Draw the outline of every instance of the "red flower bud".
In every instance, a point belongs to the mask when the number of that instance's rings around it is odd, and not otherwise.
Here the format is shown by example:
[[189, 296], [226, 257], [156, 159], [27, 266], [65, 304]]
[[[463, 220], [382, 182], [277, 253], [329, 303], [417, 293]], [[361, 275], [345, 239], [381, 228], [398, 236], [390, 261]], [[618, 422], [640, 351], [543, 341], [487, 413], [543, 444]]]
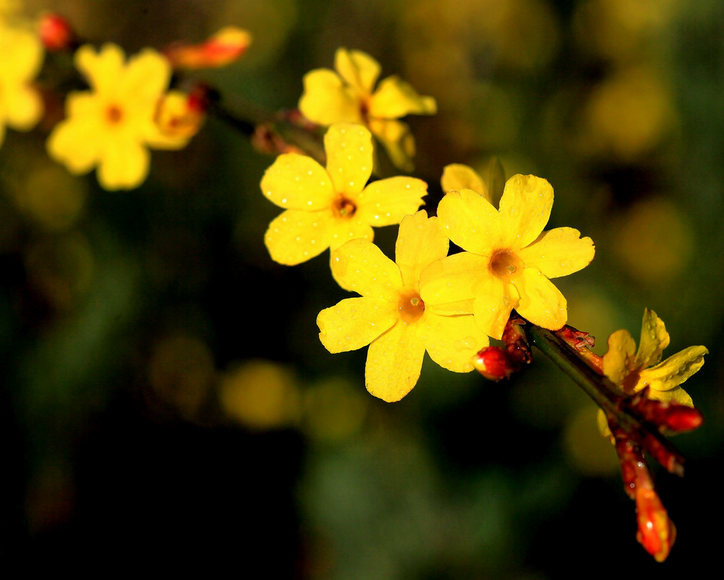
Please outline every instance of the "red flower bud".
[[473, 363], [474, 368], [487, 379], [497, 381], [509, 377], [512, 373], [517, 371], [520, 367], [519, 363], [509, 356], [507, 352], [500, 347], [494, 346], [484, 348], [478, 352], [474, 358]]
[[657, 562], [663, 562], [667, 557], [674, 543], [676, 536], [676, 529], [661, 501], [657, 493], [653, 490], [642, 486], [636, 489], [637, 524], [638, 523], [637, 539], [647, 551]]
[[75, 35], [68, 21], [63, 17], [58, 14], [52, 13], [46, 13], [40, 17], [39, 24], [39, 37], [44, 47], [51, 52], [57, 52], [72, 48], [75, 41]]

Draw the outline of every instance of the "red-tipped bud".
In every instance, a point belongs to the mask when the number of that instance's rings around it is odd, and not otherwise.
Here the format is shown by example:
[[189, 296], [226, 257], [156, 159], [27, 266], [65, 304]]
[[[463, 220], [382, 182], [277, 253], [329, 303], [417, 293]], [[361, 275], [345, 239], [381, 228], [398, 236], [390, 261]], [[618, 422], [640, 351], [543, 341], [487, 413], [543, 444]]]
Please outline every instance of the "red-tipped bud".
[[487, 379], [497, 381], [507, 378], [514, 372], [520, 369], [519, 363], [515, 360], [504, 350], [501, 347], [493, 346], [484, 348], [477, 353], [474, 358], [473, 363], [474, 368]]
[[194, 45], [180, 43], [170, 46], [163, 52], [174, 68], [196, 69], [209, 68], [215, 68], [225, 66], [233, 62], [243, 55], [251, 43], [252, 37], [248, 32], [236, 27], [229, 26], [222, 29], [202, 43]]
[[46, 13], [40, 17], [39, 24], [39, 36], [42, 43], [46, 50], [50, 52], [57, 52], [70, 49], [75, 43], [75, 36], [68, 20], [58, 14], [52, 13]]
[[637, 539], [647, 551], [657, 562], [663, 562], [667, 557], [676, 539], [676, 529], [661, 501], [655, 490], [640, 486], [636, 491], [636, 500], [638, 531], [636, 535]]
[[155, 122], [163, 134], [174, 139], [189, 139], [198, 132], [205, 118], [205, 106], [200, 97], [193, 92], [189, 96], [179, 91], [170, 91], [159, 100], [155, 118]]

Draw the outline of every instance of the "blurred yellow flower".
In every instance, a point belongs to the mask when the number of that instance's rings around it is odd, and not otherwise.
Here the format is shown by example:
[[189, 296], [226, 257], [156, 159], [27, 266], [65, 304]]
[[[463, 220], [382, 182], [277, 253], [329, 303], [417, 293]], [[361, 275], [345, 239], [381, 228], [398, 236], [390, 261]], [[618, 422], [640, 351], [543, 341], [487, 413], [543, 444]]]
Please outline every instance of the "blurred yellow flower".
[[43, 114], [43, 106], [41, 98], [31, 85], [33, 80], [41, 68], [44, 56], [43, 48], [37, 36], [29, 31], [10, 27], [4, 23], [0, 23], [0, 72], [0, 146], [4, 140], [6, 125], [23, 132], [33, 128]]
[[487, 187], [478, 173], [467, 165], [459, 164], [450, 164], [444, 167], [441, 183], [442, 191], [446, 193], [453, 190], [471, 189], [489, 201], [492, 201]]
[[670, 338], [663, 322], [653, 311], [646, 308], [643, 319], [640, 343], [637, 352], [635, 342], [627, 330], [619, 330], [610, 335], [608, 342], [609, 351], [603, 356], [603, 366], [604, 374], [628, 394], [636, 393], [648, 386], [648, 398], [667, 402], [672, 401], [693, 407], [692, 398], [682, 389], [681, 384], [698, 371], [704, 363], [704, 355], [709, 353], [705, 346], [691, 346], [661, 362], [662, 352], [669, 344]]
[[311, 71], [304, 76], [304, 91], [298, 106], [303, 115], [313, 122], [323, 125], [329, 125], [339, 122], [352, 122], [366, 125], [385, 148], [392, 162], [396, 167], [408, 171], [412, 169], [411, 159], [415, 154], [414, 140], [407, 125], [397, 119], [409, 114], [435, 114], [437, 110], [436, 100], [428, 96], [420, 96], [409, 84], [395, 76], [388, 77], [381, 81], [376, 91], [374, 90], [381, 68], [378, 62], [364, 52], [339, 48], [335, 55], [335, 71], [328, 69], [318, 69]]
[[338, 123], [329, 128], [324, 140], [327, 159], [326, 169], [310, 157], [294, 153], [282, 154], [267, 170], [261, 181], [262, 192], [272, 203], [288, 209], [272, 221], [265, 235], [265, 243], [273, 260], [285, 265], [296, 265], [317, 256], [328, 248], [334, 250], [347, 241], [358, 238], [373, 240], [373, 227], [398, 224], [404, 216], [415, 212], [422, 204], [422, 197], [427, 193], [427, 183], [418, 179], [400, 176], [375, 181], [364, 187], [371, 174], [373, 162], [373, 148], [371, 133], [361, 125]]
[[66, 119], [57, 125], [48, 139], [47, 148], [51, 157], [64, 164], [73, 175], [87, 173], [96, 166], [99, 183], [107, 190], [130, 189], [140, 186], [149, 172], [150, 154], [147, 148], [178, 149], [186, 145], [188, 138], [184, 135], [171, 135], [163, 132], [155, 120], [158, 107], [170, 80], [171, 68], [167, 60], [153, 49], [145, 49], [126, 63], [124, 52], [116, 44], [107, 43], [97, 54], [93, 47], [85, 45], [75, 53], [75, 64], [89, 82], [91, 90], [71, 93], [66, 100]]
[[483, 196], [470, 189], [448, 192], [439, 204], [438, 215], [450, 240], [466, 251], [446, 258], [431, 266], [424, 275], [436, 279], [425, 284], [422, 300], [449, 304], [449, 312], [465, 313], [469, 299], [474, 299], [473, 310], [477, 323], [492, 337], [500, 339], [506, 323], [513, 309], [532, 323], [553, 330], [561, 328], [567, 322], [567, 301], [549, 279], [570, 274], [587, 266], [594, 257], [594, 245], [590, 238], [580, 238], [580, 232], [572, 228], [558, 228], [543, 232], [553, 205], [553, 189], [546, 180], [533, 176], [516, 175], [507, 181], [498, 210]]
[[396, 263], [387, 258], [374, 244], [362, 239], [351, 240], [332, 253], [331, 263], [333, 275], [342, 288], [359, 293], [361, 297], [347, 299], [330, 308], [321, 311], [317, 319], [321, 342], [332, 353], [351, 351], [369, 345], [365, 374], [366, 386], [370, 393], [388, 402], [399, 401], [413, 388], [419, 378], [425, 350], [438, 365], [455, 372], [470, 372], [473, 368], [472, 361], [475, 353], [490, 343], [487, 336], [475, 323], [472, 315], [451, 315], [439, 310], [436, 301], [422, 301], [421, 274], [429, 265], [446, 256], [449, 243], [437, 218], [429, 218], [424, 210], [404, 218], [400, 225], [396, 246]]

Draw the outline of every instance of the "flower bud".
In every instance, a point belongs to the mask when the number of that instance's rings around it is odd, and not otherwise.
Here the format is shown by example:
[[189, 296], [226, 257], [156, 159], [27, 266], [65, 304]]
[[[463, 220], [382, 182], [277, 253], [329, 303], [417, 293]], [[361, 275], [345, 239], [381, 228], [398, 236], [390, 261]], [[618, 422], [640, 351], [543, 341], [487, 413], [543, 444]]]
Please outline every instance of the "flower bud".
[[167, 58], [174, 68], [196, 69], [207, 68], [216, 68], [228, 65], [242, 56], [250, 44], [252, 37], [246, 30], [230, 26], [222, 29], [202, 43], [193, 45], [178, 43], [171, 46], [164, 51]]
[[51, 52], [58, 52], [72, 48], [75, 41], [75, 36], [68, 20], [56, 13], [45, 13], [40, 17], [39, 24], [39, 37], [45, 49]]
[[497, 346], [485, 347], [477, 353], [473, 360], [473, 365], [476, 370], [486, 378], [490, 380], [497, 381], [509, 377], [512, 373], [517, 371], [520, 367], [519, 363], [515, 360], [503, 349]]
[[653, 556], [656, 561], [663, 562], [667, 557], [674, 543], [676, 536], [676, 529], [661, 501], [658, 495], [654, 490], [641, 486], [636, 491], [636, 500], [638, 529], [636, 537], [649, 554]]

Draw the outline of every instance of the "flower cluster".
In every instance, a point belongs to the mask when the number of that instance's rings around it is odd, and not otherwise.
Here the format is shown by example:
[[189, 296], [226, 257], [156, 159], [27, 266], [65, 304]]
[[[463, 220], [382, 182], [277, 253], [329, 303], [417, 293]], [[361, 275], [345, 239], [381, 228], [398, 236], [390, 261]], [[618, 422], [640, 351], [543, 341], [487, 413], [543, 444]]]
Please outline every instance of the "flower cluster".
[[[438, 216], [429, 218], [424, 211], [416, 213], [426, 192], [426, 183], [410, 177], [386, 178], [365, 185], [370, 175], [374, 149], [370, 133], [360, 124], [341, 123], [332, 125], [325, 135], [326, 169], [310, 158], [296, 153], [281, 154], [265, 174], [260, 185], [266, 198], [287, 210], [271, 222], [264, 239], [273, 260], [286, 265], [299, 264], [331, 248], [331, 272], [341, 287], [359, 294], [319, 313], [318, 322], [322, 344], [333, 354], [370, 345], [365, 372], [367, 390], [386, 401], [397, 401], [406, 395], [418, 380], [425, 351], [442, 367], [459, 373], [473, 370], [475, 353], [489, 344], [489, 337], [500, 338], [513, 309], [526, 319], [545, 328], [558, 329], [567, 323], [567, 301], [549, 279], [578, 271], [593, 260], [594, 244], [570, 227], [543, 232], [553, 206], [553, 189], [547, 181], [534, 176], [515, 175], [507, 182], [498, 211], [492, 206], [482, 179], [471, 168], [460, 165], [447, 166], [442, 179], [443, 188], [450, 189], [438, 206]], [[394, 263], [372, 243], [372, 226], [400, 224]], [[466, 250], [448, 257], [449, 240]]]

